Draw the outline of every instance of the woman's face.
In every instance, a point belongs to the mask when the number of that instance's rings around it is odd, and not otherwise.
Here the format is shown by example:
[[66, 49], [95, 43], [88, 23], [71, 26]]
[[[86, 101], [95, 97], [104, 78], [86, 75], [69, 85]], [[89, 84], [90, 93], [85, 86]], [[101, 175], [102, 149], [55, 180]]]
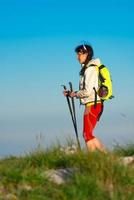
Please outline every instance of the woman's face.
[[79, 52], [78, 54], [77, 52], [77, 58], [80, 63], [81, 64], [85, 63], [86, 59], [88, 55], [88, 53], [84, 53], [84, 54]]

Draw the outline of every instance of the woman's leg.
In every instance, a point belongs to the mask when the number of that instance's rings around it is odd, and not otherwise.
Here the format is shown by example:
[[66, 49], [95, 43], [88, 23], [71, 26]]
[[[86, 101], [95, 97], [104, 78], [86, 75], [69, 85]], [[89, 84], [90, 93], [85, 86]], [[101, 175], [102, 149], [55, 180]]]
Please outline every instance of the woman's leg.
[[100, 141], [99, 139], [95, 137], [94, 139], [90, 140], [86, 143], [88, 150], [92, 152], [96, 150], [98, 150], [105, 153], [107, 152], [104, 146]]
[[93, 131], [95, 127], [98, 120], [98, 117], [101, 111], [102, 107], [103, 106], [99, 103], [95, 108], [94, 105], [93, 105], [86, 107], [85, 108], [84, 116], [84, 120], [83, 124], [84, 122], [83, 133], [84, 137], [88, 150], [92, 152], [96, 150], [97, 149], [103, 152], [105, 152], [105, 149], [101, 142], [93, 135]]

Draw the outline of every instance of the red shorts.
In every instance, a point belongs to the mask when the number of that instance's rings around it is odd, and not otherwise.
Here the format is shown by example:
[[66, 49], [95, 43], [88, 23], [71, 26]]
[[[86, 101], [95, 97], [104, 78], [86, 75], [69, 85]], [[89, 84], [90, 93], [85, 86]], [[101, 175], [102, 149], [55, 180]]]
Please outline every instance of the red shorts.
[[88, 141], [93, 139], [94, 138], [96, 137], [93, 135], [93, 131], [97, 122], [99, 119], [101, 112], [102, 114], [103, 104], [101, 103], [97, 103], [96, 107], [93, 106], [95, 105], [85, 106], [85, 108], [83, 120], [83, 136], [85, 140], [85, 142], [89, 142]]

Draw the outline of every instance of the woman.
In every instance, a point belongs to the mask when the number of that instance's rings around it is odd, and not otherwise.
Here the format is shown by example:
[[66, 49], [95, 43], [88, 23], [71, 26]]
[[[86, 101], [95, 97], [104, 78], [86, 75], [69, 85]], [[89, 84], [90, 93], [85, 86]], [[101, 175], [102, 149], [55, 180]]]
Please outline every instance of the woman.
[[[83, 45], [77, 46], [75, 49], [76, 55], [77, 53], [77, 58], [81, 66], [80, 76], [79, 91], [75, 92], [69, 92], [69, 96], [79, 98], [81, 103], [85, 106], [85, 109], [83, 119], [83, 134], [87, 147], [89, 151], [94, 151], [98, 149], [98, 150], [102, 152], [106, 152], [106, 151], [102, 143], [93, 135], [93, 131], [95, 127], [97, 122], [99, 119], [103, 109], [103, 102], [102, 104], [100, 97], [96, 94], [95, 90], [96, 91], [98, 87], [98, 73], [95, 67], [95, 66], [100, 64], [100, 60], [98, 59], [93, 59], [93, 48], [89, 45], [85, 44]], [[64, 91], [64, 95], [66, 96], [68, 95], [68, 91]]]

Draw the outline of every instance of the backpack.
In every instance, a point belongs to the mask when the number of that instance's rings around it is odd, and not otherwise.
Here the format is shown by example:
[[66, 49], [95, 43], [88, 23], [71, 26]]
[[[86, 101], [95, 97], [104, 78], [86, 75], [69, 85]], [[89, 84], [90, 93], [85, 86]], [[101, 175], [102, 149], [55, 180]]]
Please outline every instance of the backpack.
[[[97, 95], [99, 96], [102, 101], [104, 101], [110, 99], [114, 97], [112, 94], [112, 81], [110, 73], [108, 69], [105, 65], [101, 64], [96, 66], [95, 67], [98, 73], [98, 90], [96, 91], [95, 87], [94, 89], [96, 94], [95, 101], [97, 100]], [[95, 103], [96, 105], [96, 102]]]

